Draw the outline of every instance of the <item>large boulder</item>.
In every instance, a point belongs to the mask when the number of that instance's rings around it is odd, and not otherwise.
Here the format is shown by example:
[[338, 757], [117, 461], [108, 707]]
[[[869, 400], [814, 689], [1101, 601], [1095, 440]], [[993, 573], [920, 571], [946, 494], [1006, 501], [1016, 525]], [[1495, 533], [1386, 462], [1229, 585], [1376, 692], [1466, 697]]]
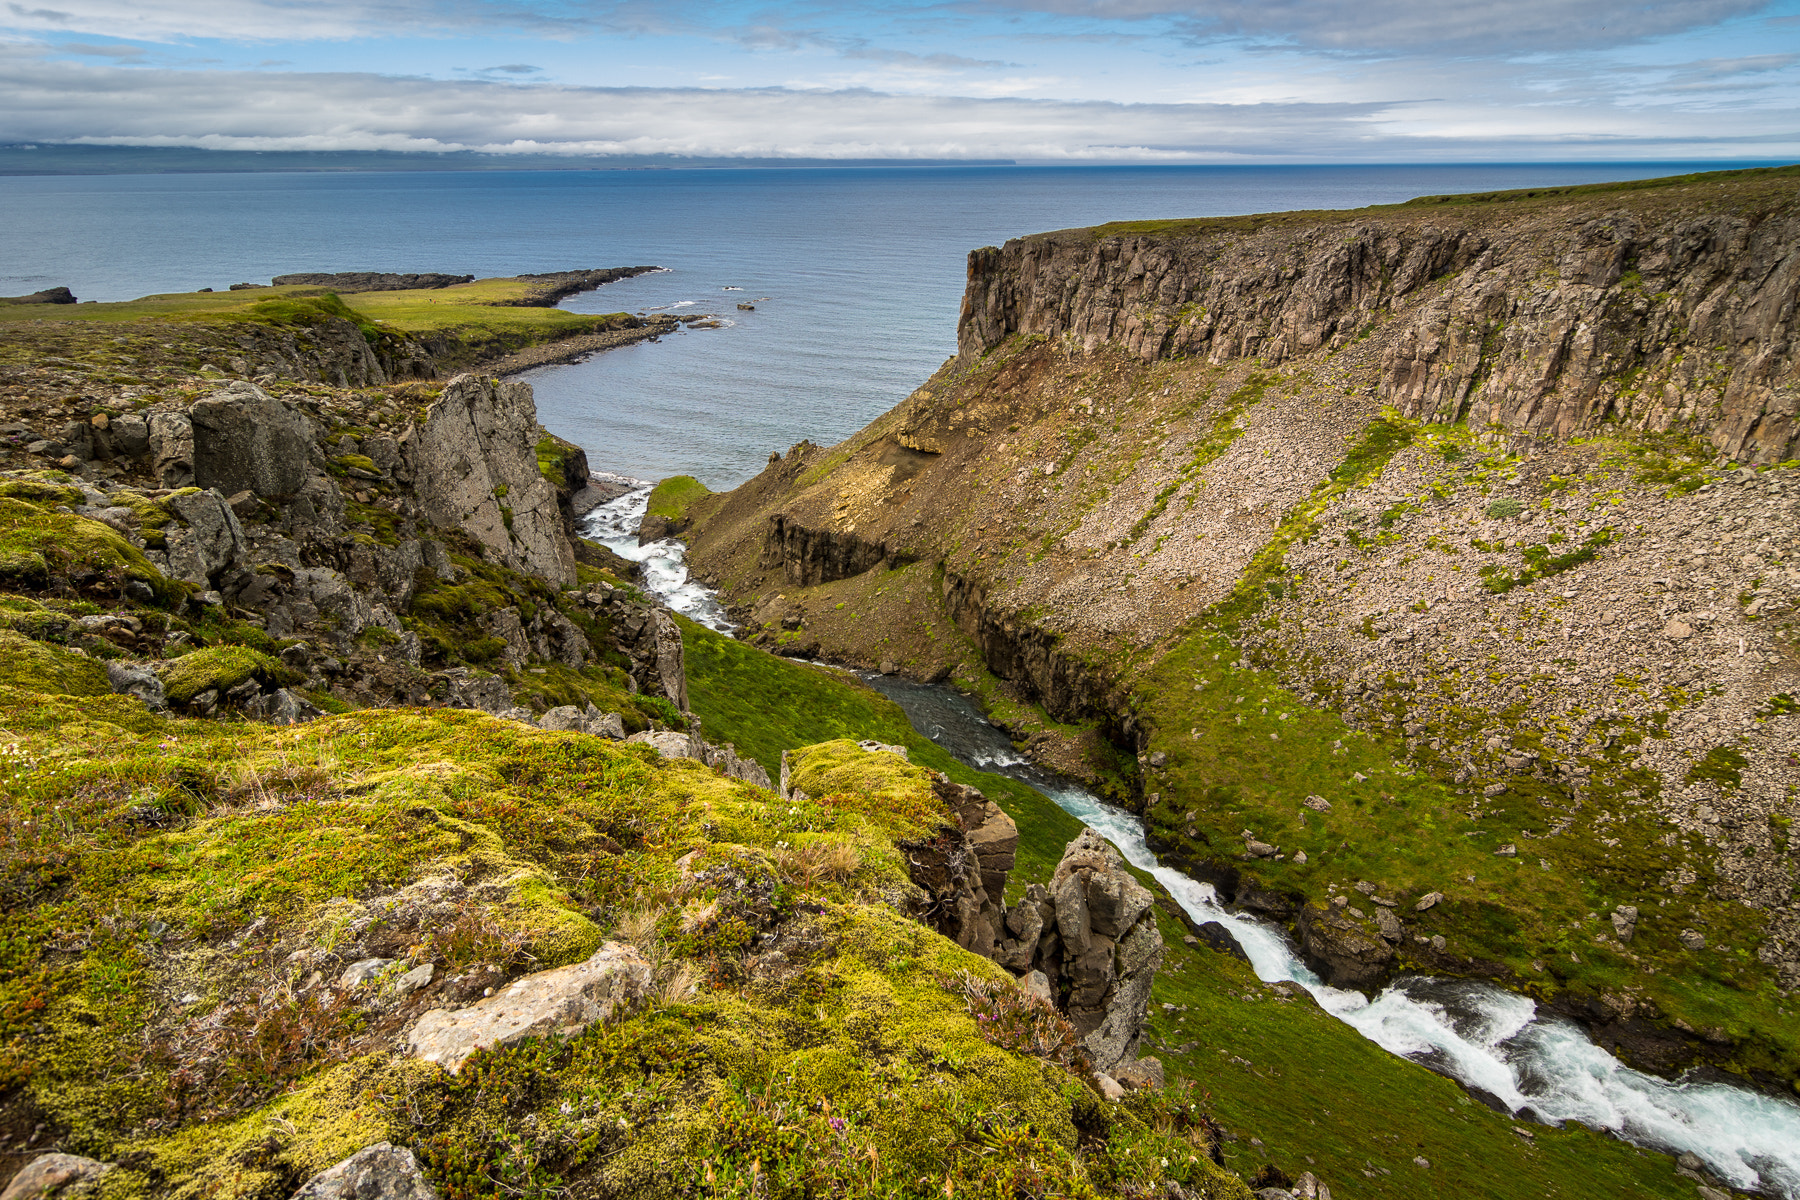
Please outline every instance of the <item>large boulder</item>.
[[290, 1200], [439, 1200], [438, 1193], [426, 1179], [411, 1149], [380, 1142], [367, 1147], [309, 1180], [294, 1193]]
[[527, 1037], [556, 1034], [570, 1038], [591, 1025], [637, 1004], [650, 989], [651, 967], [634, 948], [610, 941], [584, 962], [522, 977], [499, 993], [464, 1009], [425, 1012], [404, 1037], [410, 1054], [456, 1072], [477, 1049], [511, 1044]]
[[305, 480], [313, 444], [310, 423], [301, 413], [251, 383], [239, 381], [191, 406], [188, 416], [192, 426], [194, 483], [201, 488], [218, 488], [226, 497], [248, 490], [260, 496], [289, 496], [298, 492]]
[[440, 528], [461, 528], [481, 543], [495, 560], [563, 587], [575, 582], [576, 559], [564, 531], [556, 489], [540, 472], [535, 451], [538, 435], [535, 406], [530, 386], [465, 375], [453, 379], [403, 448], [427, 519]]
[[1331, 987], [1373, 990], [1387, 980], [1395, 955], [1395, 949], [1377, 922], [1346, 902], [1326, 905], [1309, 904], [1300, 911], [1297, 924], [1303, 960]]

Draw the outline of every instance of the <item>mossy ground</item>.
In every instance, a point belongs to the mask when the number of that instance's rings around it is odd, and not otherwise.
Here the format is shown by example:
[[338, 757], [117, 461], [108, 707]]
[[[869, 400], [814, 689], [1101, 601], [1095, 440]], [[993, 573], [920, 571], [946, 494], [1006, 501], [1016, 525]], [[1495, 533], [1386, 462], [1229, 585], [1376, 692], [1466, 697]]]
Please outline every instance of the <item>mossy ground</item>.
[[[9, 776], [0, 808], [0, 874], [8, 884], [0, 951], [0, 1044], [13, 1093], [65, 1149], [118, 1162], [106, 1195], [284, 1197], [309, 1174], [381, 1138], [413, 1146], [446, 1197], [555, 1194], [758, 1195], [1116, 1194], [1183, 1178], [1199, 1195], [1244, 1198], [1244, 1185], [1209, 1164], [1206, 1125], [1171, 1097], [1109, 1106], [1059, 1064], [1002, 1048], [978, 1028], [959, 980], [1001, 977], [996, 968], [895, 912], [880, 899], [909, 884], [887, 826], [935, 816], [857, 799], [851, 748], [821, 750], [844, 786], [830, 804], [790, 805], [689, 762], [577, 734], [551, 734], [470, 712], [377, 710], [282, 729], [157, 718], [126, 697], [71, 697], [0, 686]], [[577, 960], [610, 935], [634, 941], [657, 961], [663, 997], [642, 1012], [569, 1041], [536, 1041], [475, 1057], [457, 1077], [391, 1057], [386, 1045], [410, 1013], [362, 992], [334, 997], [303, 976], [321, 951], [361, 954], [382, 926], [354, 920], [413, 882], [437, 877], [463, 887], [481, 936], [466, 946], [442, 930], [397, 928], [412, 957], [451, 969], [478, 958], [506, 974]], [[749, 949], [757, 930], [786, 953], [765, 962]]]
[[780, 658], [677, 617], [682, 627], [691, 704], [709, 741], [733, 743], [740, 754], [758, 760], [774, 779], [779, 777], [781, 750], [841, 738], [907, 746], [911, 762], [943, 773], [956, 782], [978, 788], [1013, 818], [1021, 831], [1016, 866], [1009, 884], [1009, 899], [1015, 899], [1026, 883], [1048, 881], [1068, 842], [1080, 832], [1080, 824], [1037, 791], [1014, 780], [967, 767], [911, 726], [901, 708], [846, 672]]

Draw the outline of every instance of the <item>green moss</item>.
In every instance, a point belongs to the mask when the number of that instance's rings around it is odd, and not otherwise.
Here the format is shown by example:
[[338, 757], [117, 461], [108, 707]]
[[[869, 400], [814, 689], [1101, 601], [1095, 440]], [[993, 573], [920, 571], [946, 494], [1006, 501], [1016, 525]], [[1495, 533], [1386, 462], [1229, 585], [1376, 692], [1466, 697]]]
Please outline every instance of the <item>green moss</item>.
[[836, 739], [869, 740], [906, 746], [912, 762], [943, 773], [958, 783], [978, 788], [1012, 817], [1020, 829], [1020, 842], [1009, 892], [1014, 900], [1027, 882], [1047, 882], [1068, 841], [1080, 833], [1081, 824], [1034, 789], [1006, 777], [972, 770], [913, 728], [900, 708], [849, 674], [774, 656], [741, 641], [727, 638], [678, 616], [683, 638], [691, 708], [701, 717], [704, 736], [714, 743], [732, 742], [740, 754], [756, 759], [777, 780], [782, 750]]
[[0, 585], [44, 590], [55, 580], [88, 592], [119, 594], [130, 579], [149, 584], [161, 604], [174, 604], [186, 596], [185, 587], [160, 575], [138, 549], [108, 525], [74, 514], [54, 512], [15, 497], [0, 497]]
[[300, 682], [303, 677], [277, 660], [262, 652], [243, 646], [221, 646], [198, 650], [173, 660], [164, 672], [165, 693], [172, 702], [185, 704], [203, 692], [210, 690], [224, 691], [254, 678], [267, 686], [285, 686]]
[[0, 685], [40, 692], [74, 696], [103, 696], [112, 692], [104, 665], [83, 655], [46, 645], [10, 631], [0, 631]]
[[1741, 786], [1742, 772], [1748, 764], [1748, 759], [1737, 746], [1729, 744], [1712, 747], [1694, 765], [1685, 776], [1685, 783], [1709, 782], [1725, 788], [1737, 788]]
[[653, 516], [658, 516], [674, 520], [684, 517], [695, 502], [711, 494], [709, 489], [691, 476], [674, 476], [659, 482], [652, 491], [648, 499], [647, 514]]

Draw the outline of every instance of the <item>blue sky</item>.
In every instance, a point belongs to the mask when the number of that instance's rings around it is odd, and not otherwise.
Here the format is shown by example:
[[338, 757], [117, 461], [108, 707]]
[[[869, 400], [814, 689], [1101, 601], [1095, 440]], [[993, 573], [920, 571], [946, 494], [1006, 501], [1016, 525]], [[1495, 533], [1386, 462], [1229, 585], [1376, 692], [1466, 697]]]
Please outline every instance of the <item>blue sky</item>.
[[1002, 157], [1045, 162], [1282, 162], [1694, 159], [1800, 159], [1800, 0], [1361, 0], [977, 0], [767, 4], [722, 0], [304, 0], [0, 0], [0, 141], [61, 141], [263, 149], [407, 149], [824, 157]]

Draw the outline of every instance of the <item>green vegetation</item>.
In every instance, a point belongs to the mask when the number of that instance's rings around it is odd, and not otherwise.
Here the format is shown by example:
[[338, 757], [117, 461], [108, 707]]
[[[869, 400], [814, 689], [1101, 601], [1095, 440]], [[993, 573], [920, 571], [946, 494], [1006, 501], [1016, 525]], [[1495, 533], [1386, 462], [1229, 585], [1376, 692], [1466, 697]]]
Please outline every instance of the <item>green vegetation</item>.
[[1081, 825], [1034, 789], [1011, 779], [970, 769], [912, 727], [900, 708], [847, 673], [781, 658], [677, 617], [682, 628], [691, 705], [709, 742], [733, 744], [739, 754], [759, 761], [775, 780], [779, 775], [782, 749], [845, 738], [906, 746], [913, 763], [944, 773], [954, 781], [979, 789], [1013, 818], [1021, 830], [1017, 862], [1008, 893], [1019, 893], [1027, 882], [1045, 882]]
[[697, 501], [712, 493], [696, 479], [684, 475], [671, 477], [658, 483], [648, 498], [647, 514], [674, 520], [687, 516], [689, 508]]
[[62, 305], [0, 306], [0, 323], [18, 321], [89, 322], [106, 326], [143, 321], [229, 325], [245, 322], [305, 330], [334, 317], [353, 322], [373, 344], [393, 335], [447, 337], [457, 345], [447, 358], [459, 362], [500, 355], [519, 348], [581, 334], [635, 326], [640, 323], [627, 313], [581, 314], [559, 308], [521, 305], [537, 286], [519, 279], [495, 278], [446, 288], [354, 293], [349, 302], [321, 287], [289, 286], [221, 292], [157, 294], [130, 301]]
[[222, 692], [253, 679], [266, 686], [282, 686], [300, 682], [303, 677], [267, 654], [242, 646], [221, 646], [195, 651], [172, 660], [164, 675], [165, 694], [173, 703], [186, 704], [207, 690]]
[[1594, 195], [1642, 192], [1696, 185], [1734, 184], [1738, 185], [1779, 184], [1800, 174], [1800, 165], [1696, 173], [1652, 179], [1466, 194], [1418, 197], [1398, 204], [1374, 205], [1352, 210], [1302, 210], [1267, 214], [1113, 222], [1070, 232], [1084, 233], [1096, 239], [1127, 236], [1196, 237], [1223, 233], [1252, 234], [1268, 229], [1364, 221], [1373, 216], [1407, 215], [1426, 209], [1552, 202]]
[[112, 692], [105, 667], [94, 659], [57, 648], [7, 630], [0, 630], [0, 686], [77, 696], [104, 696]]
[[[413, 1147], [446, 1200], [557, 1193], [888, 1196], [1145, 1195], [1172, 1178], [1208, 1200], [1247, 1200], [1248, 1190], [1209, 1162], [1211, 1127], [1180, 1092], [1106, 1105], [1062, 1056], [1022, 1050], [1006, 1028], [975, 1021], [1002, 997], [1027, 1020], [1055, 1025], [996, 968], [894, 911], [888, 898], [911, 884], [889, 830], [928, 831], [947, 818], [917, 767], [838, 744], [800, 755], [801, 771], [834, 784], [818, 803], [786, 803], [687, 761], [578, 734], [553, 734], [468, 711], [372, 710], [289, 728], [153, 718], [129, 698], [58, 695], [0, 683], [7, 738], [0, 838], [0, 1072], [67, 1150], [115, 1162], [108, 1197], [285, 1196], [298, 1181], [379, 1139]], [[654, 996], [641, 1008], [570, 1039], [536, 1039], [474, 1055], [457, 1076], [392, 1053], [392, 1037], [423, 1004], [386, 997], [380, 985], [326, 992], [309, 964], [361, 957], [372, 947], [494, 980], [582, 959], [607, 937], [634, 946], [652, 963]], [[778, 960], [747, 951], [758, 932], [786, 950]], [[452, 921], [411, 901], [449, 896]]]
[[[1455, 956], [1503, 966], [1513, 985], [1541, 998], [1565, 991], [1584, 998], [1627, 997], [1670, 1019], [1720, 1031], [1733, 1042], [1733, 1066], [1800, 1075], [1800, 1051], [1770, 970], [1754, 957], [1762, 926], [1758, 913], [1710, 891], [1717, 867], [1703, 844], [1664, 838], [1666, 827], [1639, 797], [1656, 789], [1655, 777], [1632, 762], [1645, 734], [1618, 720], [1602, 721], [1595, 745], [1568, 764], [1591, 773], [1579, 804], [1547, 771], [1524, 776], [1494, 766], [1465, 785], [1456, 785], [1424, 739], [1476, 746], [1496, 719], [1509, 727], [1508, 745], [1543, 753], [1542, 741], [1524, 724], [1525, 700], [1497, 714], [1457, 711], [1408, 678], [1384, 680], [1376, 733], [1357, 731], [1330, 709], [1309, 706], [1262, 671], [1237, 665], [1237, 648], [1219, 631], [1191, 632], [1136, 687], [1140, 716], [1154, 731], [1149, 745], [1168, 754], [1167, 768], [1144, 786], [1162, 798], [1146, 815], [1151, 839], [1188, 861], [1222, 863], [1259, 889], [1299, 901], [1365, 880], [1401, 902], [1412, 933], [1443, 936]], [[1629, 948], [1607, 940], [1601, 915], [1625, 903], [1644, 913]], [[1240, 831], [1247, 828], [1289, 856], [1282, 861], [1243, 862]], [[1688, 951], [1675, 936], [1684, 925], [1707, 930], [1710, 942], [1745, 952]], [[1417, 916], [1405, 904], [1433, 890], [1447, 898]], [[1410, 937], [1398, 948], [1397, 970], [1420, 963]], [[1302, 801], [1321, 792], [1330, 798], [1329, 813], [1309, 812]], [[1402, 726], [1423, 723], [1416, 749], [1407, 750]], [[1732, 767], [1727, 749], [1715, 755], [1721, 779]], [[1668, 882], [1686, 870], [1697, 883], [1680, 889]], [[1508, 843], [1520, 847], [1516, 857], [1495, 854]]]
[[1527, 1196], [1574, 1200], [1597, 1196], [1693, 1198], [1693, 1183], [1675, 1176], [1669, 1157], [1639, 1150], [1573, 1122], [1561, 1131], [1533, 1124], [1529, 1140], [1515, 1134], [1515, 1122], [1486, 1108], [1446, 1078], [1394, 1057], [1324, 1011], [1303, 994], [1259, 982], [1248, 966], [1229, 956], [1181, 943], [1182, 928], [1158, 914], [1169, 950], [1155, 986], [1145, 1053], [1158, 1054], [1171, 1072], [1205, 1083], [1209, 1109], [1235, 1136], [1224, 1145], [1225, 1164], [1247, 1179], [1269, 1162], [1293, 1176], [1310, 1169], [1327, 1182], [1335, 1196], [1350, 1195], [1365, 1200], [1412, 1200], [1425, 1195], [1507, 1200]]

